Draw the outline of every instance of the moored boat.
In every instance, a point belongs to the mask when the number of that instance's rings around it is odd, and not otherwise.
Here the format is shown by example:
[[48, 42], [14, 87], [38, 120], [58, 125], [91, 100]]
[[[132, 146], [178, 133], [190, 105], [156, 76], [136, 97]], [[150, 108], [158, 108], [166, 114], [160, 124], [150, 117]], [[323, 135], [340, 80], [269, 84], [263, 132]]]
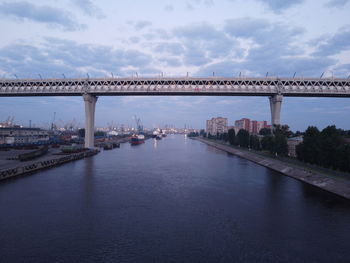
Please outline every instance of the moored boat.
[[113, 146], [111, 143], [108, 143], [104, 144], [104, 148], [103, 146], [104, 150], [110, 150], [114, 147]]
[[132, 134], [130, 141], [131, 145], [138, 145], [144, 143], [145, 136], [141, 134], [136, 135], [135, 133], [133, 136]]

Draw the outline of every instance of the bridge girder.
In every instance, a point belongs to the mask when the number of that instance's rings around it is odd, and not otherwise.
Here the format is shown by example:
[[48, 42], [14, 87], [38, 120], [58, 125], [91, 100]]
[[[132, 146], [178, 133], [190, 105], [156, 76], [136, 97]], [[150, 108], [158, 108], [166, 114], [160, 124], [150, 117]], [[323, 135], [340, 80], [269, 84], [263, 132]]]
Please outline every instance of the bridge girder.
[[271, 96], [275, 94], [281, 94], [285, 96], [340, 97], [350, 97], [350, 79], [319, 79], [305, 78], [301, 79], [295, 78], [229, 78], [214, 77], [210, 78], [132, 78], [76, 79], [4, 79], [0, 80], [0, 96], [78, 96], [88, 93], [97, 96], [108, 96], [139, 95], [152, 96], [159, 95], [220, 96]]

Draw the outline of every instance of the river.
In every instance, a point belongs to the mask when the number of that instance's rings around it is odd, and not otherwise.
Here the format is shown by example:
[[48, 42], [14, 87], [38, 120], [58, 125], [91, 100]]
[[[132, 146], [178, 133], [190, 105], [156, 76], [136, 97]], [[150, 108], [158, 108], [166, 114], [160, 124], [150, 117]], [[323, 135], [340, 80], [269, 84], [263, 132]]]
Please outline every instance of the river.
[[275, 172], [248, 161], [220, 151], [181, 135], [169, 135], [161, 141], [150, 139], [138, 147], [123, 143], [120, 149], [102, 152], [96, 156], [70, 163], [32, 175], [0, 183], [0, 262], [144, 262], [350, 262], [350, 202], [344, 199]]

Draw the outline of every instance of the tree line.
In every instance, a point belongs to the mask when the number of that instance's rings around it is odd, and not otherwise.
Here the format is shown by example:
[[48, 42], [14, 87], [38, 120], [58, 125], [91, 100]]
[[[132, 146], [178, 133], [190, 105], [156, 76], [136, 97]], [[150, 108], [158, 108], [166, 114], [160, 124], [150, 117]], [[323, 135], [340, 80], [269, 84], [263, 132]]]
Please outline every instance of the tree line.
[[229, 144], [241, 147], [248, 148], [260, 151], [261, 150], [269, 151], [271, 153], [275, 155], [281, 156], [285, 156], [288, 154], [287, 137], [294, 135], [289, 130], [289, 126], [286, 125], [282, 126], [276, 126], [274, 130], [274, 134], [271, 133], [271, 129], [265, 128], [260, 131], [259, 135], [251, 134], [247, 131], [241, 128], [236, 135], [235, 129], [229, 129], [227, 133], [217, 134], [216, 136], [208, 134], [204, 134], [210, 139], [217, 139], [222, 140], [229, 143]]
[[303, 136], [303, 142], [296, 146], [297, 159], [304, 162], [338, 170], [350, 172], [350, 130], [348, 131], [336, 128], [336, 126], [329, 126], [320, 131], [315, 127], [311, 126], [307, 128], [305, 132], [298, 131], [294, 133], [290, 131], [288, 125], [283, 125], [281, 126], [275, 126], [272, 134], [271, 129], [265, 128], [260, 130], [259, 135], [250, 134], [249, 132], [243, 129], [239, 130], [237, 134], [234, 129], [230, 129], [227, 133], [223, 133], [215, 135], [206, 134], [202, 129], [199, 135], [213, 139], [223, 140], [231, 145], [253, 149], [258, 151], [262, 150], [267, 151], [276, 156], [288, 156], [288, 147], [287, 140], [292, 137]]
[[307, 163], [314, 164], [328, 168], [332, 168], [338, 170], [350, 172], [350, 144], [346, 142], [345, 138], [349, 138], [350, 132], [338, 129], [333, 125], [325, 128], [320, 132], [317, 127], [312, 126], [308, 127], [304, 134], [303, 142], [296, 147], [297, 157], [300, 160]]

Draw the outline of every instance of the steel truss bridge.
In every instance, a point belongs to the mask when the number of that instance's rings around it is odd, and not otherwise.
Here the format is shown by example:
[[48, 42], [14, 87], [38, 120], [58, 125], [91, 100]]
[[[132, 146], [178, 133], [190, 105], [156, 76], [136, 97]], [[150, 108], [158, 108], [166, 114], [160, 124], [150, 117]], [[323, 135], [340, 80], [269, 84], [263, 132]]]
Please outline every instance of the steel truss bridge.
[[306, 97], [350, 97], [350, 79], [327, 78], [323, 79], [309, 78], [224, 78], [220, 77], [202, 78], [161, 78], [129, 78], [61, 79], [4, 79], [0, 80], [0, 97], [11, 96], [82, 96], [85, 103], [85, 147], [90, 148], [94, 147], [94, 131], [95, 107], [98, 96], [133, 96], [137, 95], [150, 96], [168, 95], [193, 96], [268, 96], [270, 103], [272, 125], [280, 125], [280, 115], [283, 96]]
[[208, 96], [212, 95], [237, 96], [271, 96], [275, 94], [280, 94], [284, 96], [321, 97], [350, 97], [350, 79], [344, 79], [328, 78], [324, 79], [308, 78], [225, 78], [218, 77], [206, 78], [188, 78], [116, 78], [82, 79], [4, 79], [0, 80], [0, 96], [80, 96], [87, 93], [96, 96], [117, 95], [185, 95], [196, 96], [201, 95]]

